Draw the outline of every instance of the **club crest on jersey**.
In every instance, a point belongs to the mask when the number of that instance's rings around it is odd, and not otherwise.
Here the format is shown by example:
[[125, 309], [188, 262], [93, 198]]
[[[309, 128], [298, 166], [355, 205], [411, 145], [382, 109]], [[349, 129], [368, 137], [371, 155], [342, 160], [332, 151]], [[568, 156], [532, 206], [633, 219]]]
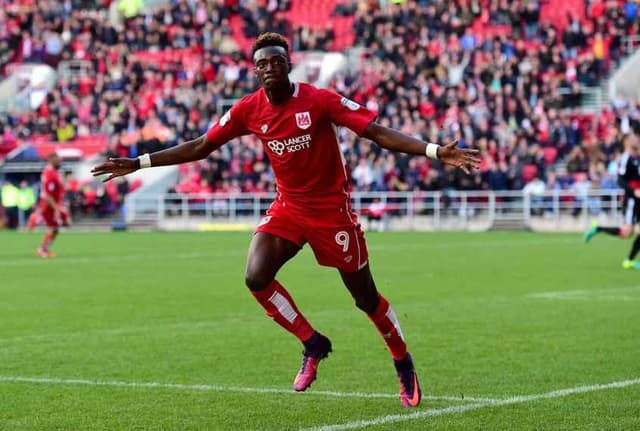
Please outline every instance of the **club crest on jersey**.
[[311, 125], [311, 120], [310, 113], [308, 112], [301, 112], [295, 114], [296, 119], [296, 123], [299, 128], [304, 130], [309, 128]]

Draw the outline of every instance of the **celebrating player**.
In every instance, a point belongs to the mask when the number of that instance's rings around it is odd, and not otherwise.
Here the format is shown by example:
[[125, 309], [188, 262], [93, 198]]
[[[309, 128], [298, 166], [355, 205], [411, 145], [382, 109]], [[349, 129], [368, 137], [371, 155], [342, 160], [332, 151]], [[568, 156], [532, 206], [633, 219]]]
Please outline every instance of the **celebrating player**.
[[249, 249], [245, 275], [246, 285], [271, 318], [301, 341], [304, 346], [302, 365], [294, 381], [295, 391], [305, 391], [316, 378], [318, 363], [332, 351], [331, 341], [315, 329], [300, 311], [286, 289], [275, 278], [278, 270], [302, 248], [305, 243], [309, 243], [319, 264], [336, 268], [359, 309], [365, 312], [381, 334], [391, 354], [400, 383], [400, 397], [403, 407], [416, 407], [421, 399], [421, 391], [412, 359], [409, 353], [395, 312], [383, 295], [378, 292], [369, 267], [368, 254], [363, 232], [352, 209], [349, 192], [350, 176], [336, 137], [336, 126], [343, 126], [389, 150], [418, 155], [425, 155], [460, 168], [466, 173], [480, 165], [476, 150], [459, 149], [456, 142], [443, 146], [424, 142], [378, 124], [375, 113], [340, 95], [308, 84], [291, 82], [288, 77], [291, 67], [287, 41], [278, 33], [266, 33], [259, 36], [253, 47], [254, 72], [262, 88], [240, 100], [202, 136], [172, 148], [140, 156], [136, 159], [124, 158], [111, 159], [93, 169], [94, 175], [108, 175], [106, 180], [152, 166], [172, 165], [202, 159], [233, 138], [249, 134], [256, 134], [263, 144], [271, 162], [277, 185], [276, 198], [257, 227]]
[[41, 183], [40, 200], [37, 210], [32, 213], [28, 222], [28, 227], [30, 231], [40, 219], [49, 227], [40, 246], [37, 250], [37, 255], [43, 258], [48, 258], [55, 257], [55, 254], [50, 251], [50, 247], [57, 236], [60, 226], [69, 226], [69, 218], [68, 213], [63, 203], [64, 191], [64, 185], [58, 170], [61, 164], [59, 156], [54, 152], [48, 158], [48, 162], [41, 175]]
[[[628, 238], [634, 233], [634, 226], [640, 222], [640, 153], [639, 155], [640, 140], [638, 136], [634, 134], [629, 134], [624, 139], [624, 151], [620, 158], [618, 168], [618, 183], [625, 191], [623, 204], [624, 224], [618, 227], [603, 227], [594, 222], [584, 234], [585, 242], [589, 242], [596, 234], [601, 232], [621, 238]], [[628, 256], [622, 263], [622, 267], [626, 269], [640, 269], [640, 262], [636, 261], [635, 258], [640, 250], [640, 234], [637, 234], [635, 238]]]

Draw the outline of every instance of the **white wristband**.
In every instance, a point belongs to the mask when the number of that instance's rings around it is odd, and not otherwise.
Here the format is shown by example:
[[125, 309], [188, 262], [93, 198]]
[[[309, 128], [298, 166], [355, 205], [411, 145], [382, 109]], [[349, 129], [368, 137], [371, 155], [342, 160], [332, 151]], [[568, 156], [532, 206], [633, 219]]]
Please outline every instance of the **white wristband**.
[[150, 155], [147, 153], [144, 154], [138, 157], [138, 159], [140, 163], [140, 168], [147, 168], [151, 167], [151, 162]]
[[427, 143], [426, 149], [425, 153], [428, 158], [436, 160], [438, 159], [437, 151], [440, 146], [436, 144], [431, 143]]

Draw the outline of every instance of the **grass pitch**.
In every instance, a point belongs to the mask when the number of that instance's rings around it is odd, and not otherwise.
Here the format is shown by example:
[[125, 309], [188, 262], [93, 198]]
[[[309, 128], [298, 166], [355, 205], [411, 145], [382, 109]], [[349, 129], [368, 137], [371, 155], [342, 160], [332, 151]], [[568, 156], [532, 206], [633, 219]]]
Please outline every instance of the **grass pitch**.
[[325, 430], [363, 429], [380, 430], [558, 430], [640, 430], [640, 272], [625, 271], [619, 266], [631, 243], [600, 235], [586, 246], [579, 235], [515, 233], [368, 233], [370, 260], [376, 283], [396, 309], [427, 396], [418, 409], [403, 410], [397, 398], [397, 380], [385, 346], [366, 317], [355, 308], [335, 269], [318, 267], [307, 247], [278, 275], [312, 323], [333, 340], [334, 352], [320, 367], [318, 379], [307, 393], [295, 394], [290, 388], [301, 359], [301, 344], [266, 317], [243, 285], [244, 260], [251, 233], [62, 233], [55, 244], [56, 260], [40, 260], [33, 256], [42, 234], [0, 232], [0, 430]]

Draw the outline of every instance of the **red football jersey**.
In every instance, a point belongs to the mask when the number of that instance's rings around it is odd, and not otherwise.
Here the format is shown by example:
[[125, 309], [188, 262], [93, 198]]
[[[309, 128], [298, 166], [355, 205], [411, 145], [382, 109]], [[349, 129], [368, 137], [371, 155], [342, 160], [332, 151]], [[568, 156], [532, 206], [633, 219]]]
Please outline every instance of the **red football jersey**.
[[285, 104], [275, 105], [270, 103], [263, 88], [247, 96], [233, 106], [207, 133], [207, 138], [210, 142], [221, 145], [236, 137], [252, 133], [259, 137], [271, 162], [275, 176], [279, 199], [287, 206], [300, 210], [342, 210], [349, 201], [350, 173], [339, 146], [337, 135], [337, 126], [345, 126], [361, 136], [369, 124], [376, 118], [377, 114], [334, 92], [303, 83], [294, 83], [294, 94]]
[[56, 203], [61, 204], [64, 196], [64, 185], [59, 172], [50, 165], [47, 165], [43, 171], [41, 177], [41, 205], [48, 206], [48, 204], [44, 203], [44, 197], [48, 196], [52, 198]]

